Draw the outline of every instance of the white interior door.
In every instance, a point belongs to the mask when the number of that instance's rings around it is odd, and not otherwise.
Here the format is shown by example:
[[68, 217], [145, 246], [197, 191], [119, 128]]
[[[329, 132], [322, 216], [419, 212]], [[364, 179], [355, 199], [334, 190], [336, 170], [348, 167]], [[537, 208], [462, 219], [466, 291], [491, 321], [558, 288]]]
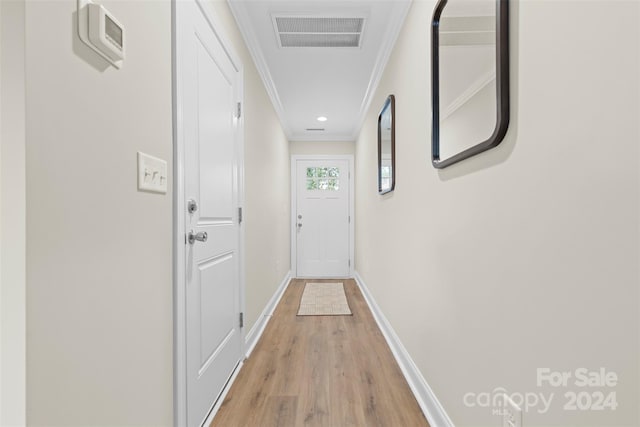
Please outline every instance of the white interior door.
[[240, 360], [242, 352], [242, 343], [240, 323], [240, 231], [238, 209], [238, 152], [239, 117], [235, 117], [240, 96], [241, 74], [216, 36], [213, 28], [197, 2], [189, 0], [176, 2], [179, 20], [177, 27], [177, 65], [179, 110], [179, 127], [184, 143], [185, 260], [186, 370], [186, 417], [188, 426], [201, 426]]
[[296, 271], [298, 277], [348, 277], [350, 273], [350, 162], [346, 160], [306, 160], [298, 159], [296, 163], [296, 211], [295, 215], [296, 243]]

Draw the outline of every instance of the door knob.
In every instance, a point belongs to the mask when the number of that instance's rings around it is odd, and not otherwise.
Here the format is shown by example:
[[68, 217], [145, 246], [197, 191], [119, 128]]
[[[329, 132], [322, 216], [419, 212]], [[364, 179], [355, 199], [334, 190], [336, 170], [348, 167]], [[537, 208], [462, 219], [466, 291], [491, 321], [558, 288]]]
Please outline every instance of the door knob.
[[193, 230], [191, 230], [188, 235], [188, 243], [194, 245], [195, 241], [206, 242], [208, 238], [207, 232], [200, 232], [196, 233], [195, 234]]

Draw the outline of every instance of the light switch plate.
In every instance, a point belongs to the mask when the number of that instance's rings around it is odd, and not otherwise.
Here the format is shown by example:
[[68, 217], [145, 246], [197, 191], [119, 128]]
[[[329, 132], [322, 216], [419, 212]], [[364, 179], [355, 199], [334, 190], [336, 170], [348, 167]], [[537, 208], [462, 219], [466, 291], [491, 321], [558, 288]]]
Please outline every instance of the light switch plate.
[[167, 162], [166, 161], [141, 152], [137, 152], [138, 170], [138, 190], [165, 194], [167, 192], [168, 172]]
[[503, 427], [523, 427], [523, 420], [522, 411], [520, 407], [505, 393], [503, 396]]

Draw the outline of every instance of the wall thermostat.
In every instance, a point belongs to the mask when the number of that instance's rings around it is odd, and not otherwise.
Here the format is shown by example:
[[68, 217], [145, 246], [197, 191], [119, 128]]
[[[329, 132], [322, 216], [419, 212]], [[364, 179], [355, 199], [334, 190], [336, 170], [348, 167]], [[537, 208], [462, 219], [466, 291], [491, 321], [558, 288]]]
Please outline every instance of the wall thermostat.
[[121, 68], [125, 55], [125, 30], [123, 25], [104, 6], [94, 3], [89, 0], [78, 0], [78, 29], [81, 40], [117, 68]]

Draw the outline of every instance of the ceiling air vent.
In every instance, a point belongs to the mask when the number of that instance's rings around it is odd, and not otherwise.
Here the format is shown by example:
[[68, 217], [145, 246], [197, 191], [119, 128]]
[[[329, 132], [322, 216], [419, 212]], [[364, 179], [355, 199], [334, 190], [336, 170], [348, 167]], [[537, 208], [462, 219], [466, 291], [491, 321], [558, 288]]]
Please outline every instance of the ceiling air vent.
[[325, 131], [325, 128], [306, 128], [306, 131]]
[[364, 26], [364, 17], [319, 17], [297, 16], [273, 16], [273, 22], [280, 47], [360, 47], [362, 31]]

